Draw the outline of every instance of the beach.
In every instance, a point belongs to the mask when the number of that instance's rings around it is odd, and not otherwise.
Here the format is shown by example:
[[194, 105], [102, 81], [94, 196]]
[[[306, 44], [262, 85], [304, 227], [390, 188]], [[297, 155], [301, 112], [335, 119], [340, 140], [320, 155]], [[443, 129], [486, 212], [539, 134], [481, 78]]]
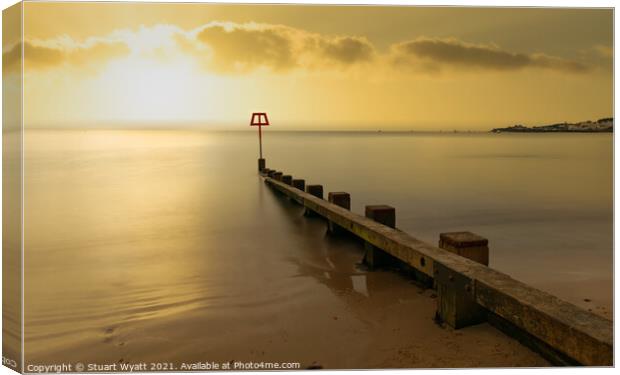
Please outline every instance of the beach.
[[[326, 235], [324, 221], [303, 217], [302, 208], [277, 196], [263, 184], [256, 171], [257, 143], [256, 133], [183, 130], [69, 130], [55, 131], [31, 130], [25, 135], [25, 363], [76, 362], [103, 364], [149, 362], [189, 363], [242, 361], [297, 362], [303, 368], [401, 368], [546, 366], [548, 362], [486, 323], [456, 331], [434, 323], [435, 294], [395, 271], [369, 271], [360, 266], [364, 246], [347, 238]], [[325, 186], [326, 191], [351, 192], [353, 212], [362, 212], [366, 204], [388, 204], [396, 207], [396, 227], [435, 245], [440, 232], [468, 230], [489, 238], [491, 267], [608, 318], [612, 312], [612, 135], [604, 134], [457, 134], [272, 132], [264, 134], [266, 165]]]

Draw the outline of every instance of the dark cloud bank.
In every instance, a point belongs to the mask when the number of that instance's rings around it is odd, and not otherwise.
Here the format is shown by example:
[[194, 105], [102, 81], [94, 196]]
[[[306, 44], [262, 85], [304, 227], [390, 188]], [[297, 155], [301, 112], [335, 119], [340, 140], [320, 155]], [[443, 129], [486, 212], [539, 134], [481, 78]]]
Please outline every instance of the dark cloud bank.
[[[486, 71], [511, 71], [534, 68], [573, 74], [588, 72], [592, 67], [584, 62], [537, 53], [531, 54], [507, 51], [493, 45], [473, 44], [456, 39], [420, 38], [393, 44], [387, 53], [379, 53], [371, 42], [364, 37], [350, 36], [327, 36], [281, 25], [218, 23], [211, 23], [191, 32], [177, 31], [174, 39], [181, 50], [205, 62], [207, 69], [228, 73], [241, 73], [263, 68], [278, 72], [299, 68], [342, 68], [369, 63], [383, 64], [399, 71], [408, 71], [431, 73], [448, 69]], [[35, 44], [27, 41], [23, 44], [26, 65], [28, 69], [41, 69], [66, 64], [74, 65], [97, 64], [131, 53], [127, 44], [117, 39], [113, 40], [101, 38], [92, 40], [86, 45], [67, 47], [49, 46], [44, 43]], [[18, 71], [22, 44], [20, 43], [3, 52], [4, 72]]]
[[91, 64], [99, 64], [112, 59], [129, 54], [129, 49], [125, 43], [117, 42], [97, 41], [84, 46], [70, 48], [52, 47], [46, 46], [26, 41], [17, 43], [7, 51], [3, 53], [3, 72], [19, 72], [21, 68], [21, 56], [23, 47], [24, 62], [27, 69], [44, 69], [66, 64], [76, 65], [81, 66]]
[[197, 35], [196, 39], [201, 43], [210, 48], [213, 54], [211, 67], [221, 71], [250, 70], [259, 67], [264, 67], [277, 71], [287, 70], [299, 67], [308, 67], [329, 64], [345, 66], [370, 61], [375, 53], [374, 48], [365, 38], [347, 36], [343, 37], [328, 37], [284, 26], [275, 25], [271, 26], [250, 27], [242, 25], [227, 27], [217, 24], [205, 26]]
[[443, 67], [450, 67], [471, 69], [508, 71], [529, 68], [541, 68], [571, 73], [582, 73], [588, 71], [590, 67], [582, 62], [540, 54], [529, 54], [509, 52], [493, 46], [469, 44], [455, 39], [433, 39], [422, 38], [397, 44], [393, 49], [395, 53], [394, 61], [398, 64], [415, 64], [418, 59], [427, 66], [431, 63], [436, 64], [436, 69]]

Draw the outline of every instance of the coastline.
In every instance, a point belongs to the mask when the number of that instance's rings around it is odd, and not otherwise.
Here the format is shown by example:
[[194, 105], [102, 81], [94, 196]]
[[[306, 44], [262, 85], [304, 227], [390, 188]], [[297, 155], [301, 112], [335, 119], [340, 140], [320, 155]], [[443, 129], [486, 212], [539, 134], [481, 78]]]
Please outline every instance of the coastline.
[[531, 133], [612, 133], [614, 126], [614, 117], [608, 117], [606, 118], [602, 118], [595, 121], [588, 120], [575, 123], [570, 123], [566, 122], [547, 125], [542, 125], [529, 127], [519, 124], [503, 128], [495, 128], [490, 131], [494, 133], [508, 132]]

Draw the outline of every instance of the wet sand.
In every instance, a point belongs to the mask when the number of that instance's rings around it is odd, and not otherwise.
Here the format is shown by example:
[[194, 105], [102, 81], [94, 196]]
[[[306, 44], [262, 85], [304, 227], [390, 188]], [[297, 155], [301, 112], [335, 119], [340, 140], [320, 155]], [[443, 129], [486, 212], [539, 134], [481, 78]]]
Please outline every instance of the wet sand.
[[[97, 333], [58, 350], [33, 356], [31, 362], [51, 362], [60, 358], [73, 363], [88, 358], [91, 363], [106, 364], [110, 363], [171, 362], [176, 366], [186, 363], [213, 361], [220, 363], [232, 361], [249, 362], [300, 362], [301, 368], [318, 367], [329, 369], [386, 368], [434, 368], [548, 366], [548, 362], [486, 323], [456, 331], [436, 324], [433, 319], [436, 303], [435, 291], [422, 287], [403, 274], [392, 270], [368, 272], [359, 263], [363, 253], [362, 245], [351, 238], [327, 236], [323, 220], [303, 218], [302, 209], [290, 202], [275, 202], [293, 222], [292, 232], [304, 239], [307, 258], [303, 261], [292, 257], [288, 260], [298, 269], [285, 286], [265, 276], [255, 291], [268, 297], [247, 298], [235, 305], [224, 307], [213, 306], [159, 318], [102, 327]], [[313, 242], [321, 245], [310, 248]]]

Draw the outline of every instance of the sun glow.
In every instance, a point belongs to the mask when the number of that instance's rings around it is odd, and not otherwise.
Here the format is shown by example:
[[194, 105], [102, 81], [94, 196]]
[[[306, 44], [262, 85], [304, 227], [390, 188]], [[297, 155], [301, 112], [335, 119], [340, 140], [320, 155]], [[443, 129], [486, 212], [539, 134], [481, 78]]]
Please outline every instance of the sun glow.
[[108, 101], [114, 101], [115, 105], [104, 106], [108, 109], [114, 109], [118, 111], [117, 115], [129, 121], [140, 120], [175, 120], [187, 118], [192, 111], [191, 94], [196, 83], [196, 75], [191, 62], [177, 62], [173, 64], [147, 59], [131, 57], [111, 62], [98, 78], [98, 84], [101, 88], [101, 94], [105, 96]]

